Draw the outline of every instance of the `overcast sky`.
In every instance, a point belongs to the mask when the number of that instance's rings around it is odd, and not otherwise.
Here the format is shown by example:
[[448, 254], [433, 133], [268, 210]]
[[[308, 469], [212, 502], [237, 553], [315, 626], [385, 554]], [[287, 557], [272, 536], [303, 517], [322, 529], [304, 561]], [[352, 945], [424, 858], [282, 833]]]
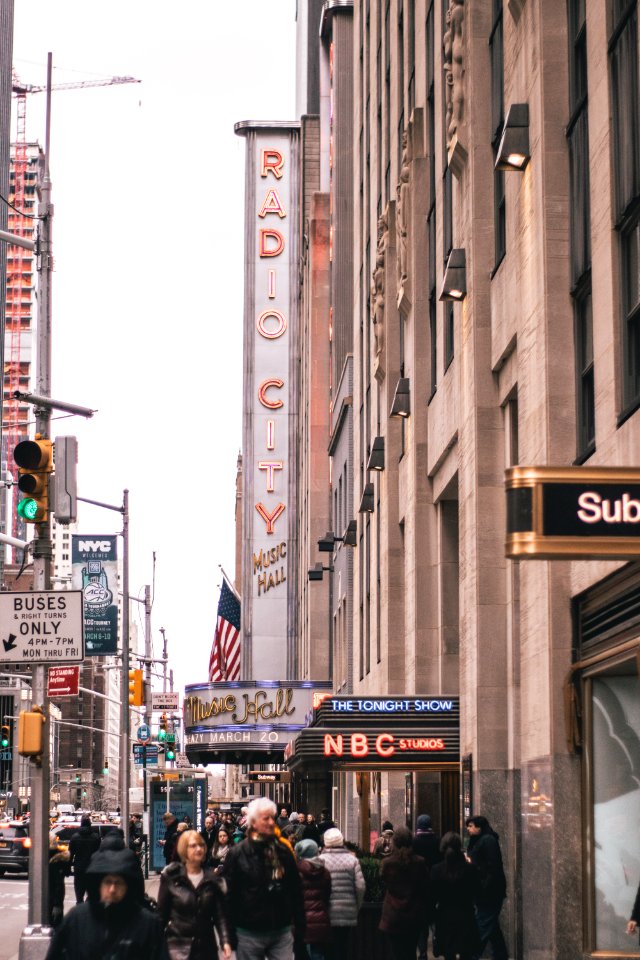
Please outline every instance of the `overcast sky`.
[[[206, 680], [220, 581], [218, 563], [234, 576], [235, 461], [241, 444], [242, 363], [244, 141], [233, 134], [234, 121], [249, 119], [294, 119], [295, 0], [245, 0], [231, 4], [186, 0], [179, 4], [161, 0], [15, 0], [14, 65], [22, 82], [45, 84], [47, 51], [53, 51], [54, 83], [130, 74], [143, 83], [56, 93], [53, 98], [51, 165], [54, 204], [53, 371], [52, 396], [100, 410], [92, 420], [67, 419], [53, 423], [52, 432], [79, 437], [79, 494], [119, 505], [125, 486], [131, 491], [131, 594], [143, 596], [144, 583], [151, 583], [153, 551], [157, 555], [153, 633], [156, 656], [161, 654], [160, 626], [165, 628], [177, 687]], [[96, 534], [121, 530], [119, 515], [80, 504], [80, 532]], [[27, 136], [44, 142], [44, 94], [33, 94], [27, 101]]]

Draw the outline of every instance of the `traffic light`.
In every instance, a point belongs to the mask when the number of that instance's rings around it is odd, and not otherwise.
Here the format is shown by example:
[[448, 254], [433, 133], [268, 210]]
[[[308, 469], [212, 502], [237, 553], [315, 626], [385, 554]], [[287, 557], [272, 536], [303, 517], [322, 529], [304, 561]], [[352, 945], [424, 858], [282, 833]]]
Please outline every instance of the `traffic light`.
[[167, 737], [167, 713], [162, 713], [159, 723], [158, 740], [161, 741], [165, 741]]
[[65, 525], [75, 522], [77, 518], [77, 470], [78, 446], [76, 437], [70, 436], [56, 436], [54, 444], [54, 460], [55, 468], [53, 480], [53, 498], [52, 509], [57, 523]]
[[19, 469], [18, 489], [26, 496], [18, 502], [17, 513], [25, 521], [31, 523], [41, 523], [47, 519], [49, 504], [48, 498], [49, 476], [53, 470], [53, 442], [36, 434], [36, 439], [20, 441], [14, 449], [14, 460]]
[[4, 750], [8, 748], [10, 744], [11, 734], [11, 730], [10, 726], [6, 724], [1, 726], [0, 733], [0, 747]]
[[143, 674], [141, 669], [129, 670], [129, 704], [132, 706], [142, 706], [144, 703], [144, 695]]
[[174, 761], [176, 756], [175, 748], [175, 744], [168, 744], [165, 749], [165, 759], [168, 761]]
[[104, 761], [103, 768], [103, 773], [104, 775], [108, 774], [109, 770], [109, 759], [107, 756]]
[[23, 756], [36, 758], [42, 754], [43, 750], [44, 735], [43, 730], [46, 719], [41, 709], [34, 707], [31, 711], [20, 711], [18, 723], [18, 753]]

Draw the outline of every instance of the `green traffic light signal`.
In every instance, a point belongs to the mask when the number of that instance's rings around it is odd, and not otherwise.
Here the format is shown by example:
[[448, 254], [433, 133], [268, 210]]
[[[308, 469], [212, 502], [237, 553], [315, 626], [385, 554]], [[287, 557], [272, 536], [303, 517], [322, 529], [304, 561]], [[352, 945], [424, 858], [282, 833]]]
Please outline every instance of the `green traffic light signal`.
[[26, 498], [18, 502], [17, 509], [18, 515], [29, 522], [33, 522], [36, 520], [38, 513], [38, 502], [32, 498]]
[[0, 738], [0, 748], [4, 749], [8, 748], [10, 743], [10, 728], [8, 725], [4, 725], [1, 727]]
[[158, 740], [161, 741], [165, 741], [167, 736], [167, 731], [161, 727], [158, 732]]
[[172, 747], [168, 747], [165, 751], [165, 756], [166, 760], [172, 761], [175, 760], [175, 749]]

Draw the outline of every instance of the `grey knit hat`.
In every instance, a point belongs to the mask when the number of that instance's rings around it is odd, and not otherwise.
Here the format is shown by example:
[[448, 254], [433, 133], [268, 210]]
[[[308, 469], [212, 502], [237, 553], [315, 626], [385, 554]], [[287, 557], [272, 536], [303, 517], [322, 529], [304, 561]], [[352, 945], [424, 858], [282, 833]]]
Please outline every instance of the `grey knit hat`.
[[308, 859], [316, 857], [318, 854], [319, 849], [317, 843], [310, 838], [299, 841], [295, 846], [295, 853], [298, 859]]
[[343, 845], [344, 839], [341, 831], [337, 828], [328, 828], [323, 835], [323, 843], [324, 847], [339, 847]]

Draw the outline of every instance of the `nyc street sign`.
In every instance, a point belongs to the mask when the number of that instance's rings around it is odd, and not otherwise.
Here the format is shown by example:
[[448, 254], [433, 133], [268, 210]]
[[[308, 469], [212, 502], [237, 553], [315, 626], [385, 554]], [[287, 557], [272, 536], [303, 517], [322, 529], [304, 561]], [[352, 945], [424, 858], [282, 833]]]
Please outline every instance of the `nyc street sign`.
[[640, 558], [640, 469], [627, 467], [563, 467], [518, 467], [507, 469], [505, 477], [507, 509], [506, 556], [521, 559], [545, 559]]
[[19, 593], [9, 592], [0, 592], [0, 664], [58, 664], [79, 663], [84, 660], [83, 605], [82, 591], [45, 591]]

